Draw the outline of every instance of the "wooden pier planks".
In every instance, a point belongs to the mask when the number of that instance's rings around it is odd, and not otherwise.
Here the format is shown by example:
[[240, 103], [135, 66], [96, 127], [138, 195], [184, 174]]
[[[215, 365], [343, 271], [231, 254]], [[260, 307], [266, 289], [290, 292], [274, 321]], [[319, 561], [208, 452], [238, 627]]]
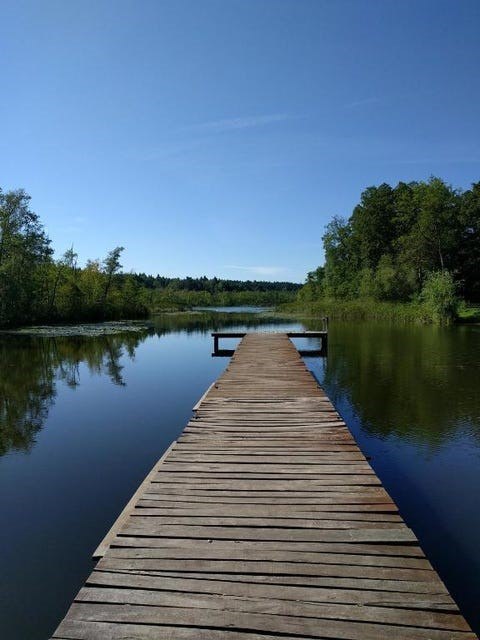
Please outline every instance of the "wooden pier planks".
[[196, 414], [179, 438], [150, 473], [97, 551], [101, 558], [53, 637], [59, 639], [269, 640], [274, 639], [338, 638], [352, 640], [399, 639], [464, 640], [475, 638], [446, 589], [346, 427], [285, 334], [248, 334], [242, 341], [226, 370], [196, 408]]

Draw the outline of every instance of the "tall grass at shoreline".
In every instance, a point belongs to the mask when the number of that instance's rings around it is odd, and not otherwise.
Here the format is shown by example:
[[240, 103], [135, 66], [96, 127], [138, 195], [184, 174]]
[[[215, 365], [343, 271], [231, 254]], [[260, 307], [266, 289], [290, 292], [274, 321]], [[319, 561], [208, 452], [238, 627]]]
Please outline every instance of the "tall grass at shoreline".
[[319, 317], [326, 316], [333, 319], [344, 320], [382, 320], [396, 322], [427, 324], [451, 324], [456, 322], [463, 323], [471, 323], [480, 322], [480, 307], [470, 307], [466, 305], [460, 305], [456, 317], [452, 318], [445, 322], [441, 322], [432, 315], [431, 311], [425, 304], [418, 302], [390, 302], [362, 299], [344, 301], [336, 300], [320, 299], [312, 302], [301, 303], [297, 302], [285, 304], [279, 307], [279, 311], [293, 314]]

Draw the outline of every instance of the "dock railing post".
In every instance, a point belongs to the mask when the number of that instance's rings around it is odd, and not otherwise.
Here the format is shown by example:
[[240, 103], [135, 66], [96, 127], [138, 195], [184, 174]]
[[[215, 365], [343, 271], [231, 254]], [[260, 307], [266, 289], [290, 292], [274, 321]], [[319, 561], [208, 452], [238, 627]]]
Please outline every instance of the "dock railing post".
[[322, 318], [322, 322], [324, 334], [322, 337], [322, 348], [323, 356], [326, 357], [328, 353], [328, 328], [329, 320], [328, 316], [326, 316]]

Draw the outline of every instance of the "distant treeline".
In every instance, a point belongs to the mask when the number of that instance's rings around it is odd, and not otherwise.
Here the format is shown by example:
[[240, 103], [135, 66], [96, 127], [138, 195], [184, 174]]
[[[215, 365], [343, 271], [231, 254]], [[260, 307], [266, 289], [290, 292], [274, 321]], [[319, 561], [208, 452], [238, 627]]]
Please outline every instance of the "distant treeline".
[[366, 307], [375, 310], [375, 303], [383, 303], [378, 308], [391, 309], [387, 303], [409, 303], [419, 316], [436, 321], [447, 321], [455, 317], [460, 301], [480, 302], [480, 182], [473, 184], [471, 189], [464, 191], [452, 187], [439, 178], [432, 177], [428, 182], [399, 183], [394, 187], [384, 184], [367, 188], [361, 195], [360, 201], [348, 219], [336, 217], [327, 225], [323, 240], [326, 263], [309, 274], [298, 299], [302, 306], [312, 305], [318, 308], [332, 306], [332, 301], [339, 301], [342, 309], [347, 313], [349, 301], [358, 310], [358, 301], [365, 301]]
[[236, 280], [220, 279], [216, 277], [210, 278], [204, 276], [196, 278], [191, 277], [181, 278], [171, 278], [157, 275], [153, 276], [140, 273], [134, 276], [137, 282], [149, 289], [163, 289], [168, 287], [175, 290], [198, 291], [207, 292], [214, 294], [229, 292], [256, 292], [287, 291], [296, 292], [301, 288], [301, 284], [289, 282], [277, 282], [249, 280], [244, 281]]
[[233, 306], [273, 306], [293, 302], [296, 296], [296, 291], [286, 290], [256, 291], [226, 291], [215, 293], [211, 293], [207, 291], [194, 291], [167, 287], [162, 289], [144, 289], [144, 299], [151, 313], [169, 310], [185, 310], [194, 307]]
[[71, 322], [142, 318], [155, 311], [185, 309], [193, 306], [230, 305], [270, 305], [293, 300], [300, 286], [292, 283], [248, 282], [202, 278], [186, 278], [182, 279], [122, 273], [121, 257], [124, 247], [115, 247], [102, 259], [89, 260], [84, 267], [79, 267], [77, 254], [72, 247], [59, 259], [54, 259], [51, 244], [38, 215], [30, 210], [30, 197], [22, 190], [3, 192], [0, 188], [0, 328], [47, 322]]
[[226, 306], [251, 305], [270, 306], [293, 301], [301, 286], [300, 284], [285, 282], [250, 281], [227, 280], [216, 278], [209, 278], [205, 276], [198, 278], [171, 278], [159, 276], [154, 277], [143, 274], [134, 274], [135, 281], [145, 290], [145, 296], [148, 306], [153, 312], [165, 309], [184, 309], [196, 306]]

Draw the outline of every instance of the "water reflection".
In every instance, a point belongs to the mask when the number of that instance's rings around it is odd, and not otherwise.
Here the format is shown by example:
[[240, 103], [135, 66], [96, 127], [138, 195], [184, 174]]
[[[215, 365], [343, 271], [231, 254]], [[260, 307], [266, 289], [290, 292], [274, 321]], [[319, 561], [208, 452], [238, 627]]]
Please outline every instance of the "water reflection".
[[242, 327], [246, 330], [253, 330], [275, 324], [276, 330], [280, 331], [282, 326], [291, 325], [293, 319], [278, 317], [267, 314], [226, 312], [212, 311], [203, 311], [205, 312], [179, 313], [164, 314], [154, 317], [150, 322], [153, 332], [160, 336], [175, 331], [183, 331], [187, 333], [205, 333], [238, 327]]
[[456, 433], [468, 431], [475, 439], [480, 437], [478, 418], [480, 414], [480, 399], [477, 374], [480, 357], [480, 331], [472, 331], [472, 327], [445, 328], [406, 326], [387, 326], [365, 324], [332, 324], [330, 336], [331, 351], [323, 382], [331, 392], [334, 401], [346, 396], [360, 419], [364, 431], [381, 438], [392, 436], [424, 445], [433, 450], [449, 442]]
[[148, 332], [141, 333], [126, 333], [92, 338], [83, 336], [47, 338], [26, 336], [0, 336], [0, 456], [11, 450], [29, 452], [34, 444], [36, 435], [42, 427], [55, 400], [58, 385], [61, 381], [74, 390], [80, 383], [80, 364], [85, 363], [91, 373], [107, 376], [114, 385], [124, 386], [126, 384], [122, 374], [123, 367], [120, 363], [123, 354], [133, 359], [138, 344], [146, 338]]
[[[480, 397], [478, 393], [477, 364], [480, 360], [480, 328], [467, 327], [445, 328], [367, 324], [332, 323], [330, 334], [330, 355], [322, 379], [334, 402], [346, 397], [360, 419], [364, 431], [381, 438], [392, 436], [422, 444], [435, 449], [450, 441], [458, 430], [467, 431], [475, 438], [479, 438]], [[122, 356], [134, 360], [136, 348], [149, 336], [161, 337], [170, 333], [181, 331], [188, 334], [203, 334], [242, 326], [247, 332], [272, 324], [272, 317], [248, 313], [205, 312], [201, 313], [167, 314], [155, 317], [143, 330], [95, 337], [81, 335], [68, 337], [0, 336], [0, 456], [10, 450], [29, 451], [54, 402], [58, 383], [62, 382], [74, 389], [80, 384], [80, 364], [85, 363], [91, 374], [108, 377], [113, 385], [124, 386]], [[290, 318], [274, 318], [277, 331], [292, 323]], [[320, 320], [304, 320], [305, 329], [312, 330], [319, 329]]]
[[480, 327], [462, 326], [448, 328], [335, 322], [330, 327], [328, 362], [325, 367], [314, 366], [314, 371], [337, 407], [386, 488], [397, 504], [408, 526], [412, 527], [428, 557], [474, 630], [480, 630], [480, 610], [477, 603], [480, 593], [480, 555], [478, 551], [478, 533], [480, 529], [480, 513], [478, 509], [478, 489], [480, 482], [480, 397], [478, 391], [478, 364], [480, 360]]
[[[104, 335], [81, 335], [85, 328], [79, 327], [80, 335], [49, 337], [11, 334], [0, 336], [0, 456], [11, 450], [29, 452], [34, 444], [36, 435], [42, 427], [55, 400], [58, 385], [61, 381], [73, 389], [81, 385], [80, 364], [85, 363], [90, 373], [109, 378], [113, 385], [126, 386], [121, 360], [125, 354], [132, 361], [138, 346], [149, 336], [160, 337], [173, 332], [182, 331], [189, 334], [208, 333], [212, 331], [241, 325], [247, 329], [255, 329], [272, 323], [272, 317], [249, 313], [204, 312], [200, 313], [165, 314], [155, 317], [142, 330], [128, 331]], [[275, 319], [276, 324], [289, 324], [291, 320]]]
[[[157, 459], [182, 430], [194, 404], [227, 363], [212, 357], [212, 331], [321, 329], [321, 320], [296, 320], [265, 315], [209, 313], [163, 314], [131, 332], [109, 335], [54, 337], [0, 335], [0, 454], [28, 451], [29, 455], [4, 455], [0, 460], [0, 548], [4, 550], [0, 586], [0, 638], [38, 640], [49, 637], [91, 569], [91, 553]], [[331, 322], [328, 360], [310, 358], [306, 361], [327, 390], [405, 518], [476, 631], [480, 630], [480, 576], [478, 488], [480, 484], [480, 395], [478, 391], [478, 363], [480, 359], [480, 327], [437, 328]], [[315, 347], [310, 339], [298, 347]]]

